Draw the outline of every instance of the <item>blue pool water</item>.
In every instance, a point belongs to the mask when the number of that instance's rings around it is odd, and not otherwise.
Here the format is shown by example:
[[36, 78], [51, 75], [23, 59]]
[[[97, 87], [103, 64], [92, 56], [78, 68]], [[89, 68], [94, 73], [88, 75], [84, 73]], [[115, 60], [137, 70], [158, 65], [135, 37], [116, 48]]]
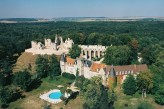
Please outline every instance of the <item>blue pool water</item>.
[[54, 99], [61, 99], [59, 98], [63, 95], [62, 94], [61, 92], [54, 92], [50, 94], [49, 97], [49, 98]]

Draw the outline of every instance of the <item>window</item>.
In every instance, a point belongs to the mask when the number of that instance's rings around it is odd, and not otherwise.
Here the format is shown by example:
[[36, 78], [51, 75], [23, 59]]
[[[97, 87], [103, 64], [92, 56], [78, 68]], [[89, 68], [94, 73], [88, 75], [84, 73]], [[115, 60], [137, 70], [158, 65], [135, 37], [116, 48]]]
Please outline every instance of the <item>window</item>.
[[124, 71], [122, 71], [123, 76], [124, 75]]
[[128, 74], [130, 74], [130, 70], [129, 69]]

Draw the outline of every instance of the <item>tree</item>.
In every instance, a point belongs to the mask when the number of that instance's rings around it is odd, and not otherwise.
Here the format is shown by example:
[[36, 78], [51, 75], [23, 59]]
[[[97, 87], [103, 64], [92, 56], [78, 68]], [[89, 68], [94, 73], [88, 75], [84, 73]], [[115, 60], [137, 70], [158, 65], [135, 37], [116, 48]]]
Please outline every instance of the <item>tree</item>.
[[1, 68], [0, 75], [0, 85], [5, 86], [5, 85], [9, 85], [11, 82], [12, 77], [12, 73], [11, 66], [9, 62], [5, 60], [4, 62], [3, 60], [1, 64], [0, 62], [0, 70]]
[[109, 109], [108, 104], [109, 106], [108, 93], [108, 89], [103, 86], [101, 86], [101, 96], [99, 101], [100, 109]]
[[134, 75], [128, 75], [125, 80], [123, 84], [124, 93], [128, 95], [131, 95], [135, 94], [136, 90], [136, 81], [134, 77], [132, 76]]
[[53, 79], [57, 76], [60, 75], [61, 71], [60, 69], [60, 65], [58, 61], [57, 60], [56, 56], [54, 55], [53, 54], [50, 58], [49, 66], [49, 70], [47, 71], [49, 71], [49, 75], [51, 79]]
[[81, 50], [81, 48], [77, 45], [75, 43], [69, 51], [69, 53], [70, 57], [74, 59], [80, 56]]
[[147, 102], [143, 101], [145, 102], [142, 102], [139, 104], [137, 109], [154, 109], [152, 105]]
[[155, 96], [155, 102], [157, 102], [159, 104], [164, 105], [164, 84], [162, 84], [158, 87], [160, 88], [156, 91]]
[[108, 89], [103, 86], [101, 82], [101, 79], [97, 77], [93, 77], [90, 82], [86, 87], [86, 90], [83, 95], [85, 100], [85, 102], [83, 106], [86, 109], [109, 109], [111, 108], [110, 106], [110, 102], [112, 105], [112, 101], [114, 104], [114, 99], [112, 99], [111, 94], [112, 93], [109, 93]]
[[85, 101], [84, 106], [84, 108], [89, 109], [99, 109], [100, 108], [99, 105], [99, 100], [101, 95], [100, 91], [101, 93], [100, 88], [100, 84], [97, 84], [92, 82], [92, 84], [87, 85], [87, 90], [84, 94]]
[[97, 33], [93, 33], [89, 34], [89, 35], [86, 41], [87, 41], [87, 44], [92, 45], [98, 44], [98, 40], [99, 34]]
[[28, 89], [32, 81], [31, 80], [31, 76], [29, 72], [25, 70], [25, 71], [16, 72], [14, 79], [14, 84], [21, 88], [22, 89], [26, 91], [28, 90], [30, 89]]
[[130, 52], [131, 52], [128, 46], [110, 46], [112, 47], [108, 47], [105, 53], [104, 58], [104, 63], [106, 63], [108, 65], [113, 65], [111, 64], [116, 65], [126, 65], [130, 63], [129, 60], [130, 62], [129, 58], [130, 60]]
[[150, 91], [153, 87], [153, 78], [152, 74], [148, 71], [144, 71], [146, 72], [142, 72], [137, 75], [137, 79], [136, 80], [138, 89], [142, 91], [142, 98], [145, 97], [146, 97], [146, 92]]
[[37, 58], [35, 64], [36, 62], [36, 68], [37, 76], [40, 78], [46, 77], [48, 74], [49, 65], [47, 64], [49, 63], [48, 60], [48, 56], [47, 55], [43, 56], [39, 55]]
[[13, 93], [9, 88], [2, 88], [0, 91], [0, 99], [2, 103], [2, 107], [4, 104], [5, 106], [11, 101]]
[[130, 58], [133, 62], [137, 61], [138, 57], [138, 47], [139, 45], [137, 40], [136, 39], [132, 39], [129, 43], [128, 45], [131, 50], [130, 57]]

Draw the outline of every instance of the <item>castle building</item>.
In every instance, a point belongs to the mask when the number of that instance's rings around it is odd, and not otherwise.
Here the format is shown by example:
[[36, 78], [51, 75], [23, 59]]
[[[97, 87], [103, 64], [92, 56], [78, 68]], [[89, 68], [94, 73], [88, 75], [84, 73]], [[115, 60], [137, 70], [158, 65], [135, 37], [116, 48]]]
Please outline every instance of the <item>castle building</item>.
[[90, 60], [93, 58], [99, 58], [103, 56], [105, 51], [106, 51], [107, 46], [106, 48], [106, 46], [98, 45], [79, 45], [79, 46], [81, 49], [81, 53], [83, 58]]
[[43, 44], [40, 42], [31, 41], [31, 48], [25, 50], [25, 52], [33, 53], [35, 56], [35, 54], [39, 54], [44, 55], [44, 54], [53, 55], [51, 54], [59, 55], [64, 54], [62, 53], [68, 54], [69, 50], [72, 46], [74, 44], [73, 40], [72, 40], [69, 38], [65, 40], [65, 41], [64, 43], [62, 37], [58, 37], [56, 34], [55, 41], [53, 42], [52, 43], [51, 39], [45, 39], [44, 41], [45, 43]]
[[137, 65], [133, 65], [115, 66], [111, 66], [100, 63], [93, 62], [82, 58], [73, 59], [68, 56], [67, 56], [64, 54], [61, 55], [60, 64], [61, 72], [64, 73], [64, 72], [76, 75], [78, 71], [79, 76], [84, 76], [84, 77], [89, 79], [95, 76], [103, 78], [102, 79], [102, 84], [108, 86], [112, 88], [115, 87], [116, 84], [122, 84], [125, 79], [129, 73], [135, 76], [143, 71], [149, 70], [148, 69], [146, 64]]

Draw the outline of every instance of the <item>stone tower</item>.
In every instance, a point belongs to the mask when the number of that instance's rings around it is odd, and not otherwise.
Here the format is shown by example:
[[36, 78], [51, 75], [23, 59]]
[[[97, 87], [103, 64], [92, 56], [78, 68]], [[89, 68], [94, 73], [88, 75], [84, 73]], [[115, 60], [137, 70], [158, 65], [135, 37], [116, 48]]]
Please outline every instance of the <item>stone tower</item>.
[[109, 72], [107, 82], [108, 87], [113, 90], [116, 86], [117, 84], [117, 80], [116, 73], [113, 66], [112, 66]]
[[81, 59], [79, 58], [76, 59], [77, 63], [77, 68], [79, 75], [78, 73], [79, 76], [84, 75], [84, 66]]
[[60, 60], [60, 62], [61, 74], [64, 72], [65, 72], [65, 68], [66, 58], [65, 54], [62, 54]]

